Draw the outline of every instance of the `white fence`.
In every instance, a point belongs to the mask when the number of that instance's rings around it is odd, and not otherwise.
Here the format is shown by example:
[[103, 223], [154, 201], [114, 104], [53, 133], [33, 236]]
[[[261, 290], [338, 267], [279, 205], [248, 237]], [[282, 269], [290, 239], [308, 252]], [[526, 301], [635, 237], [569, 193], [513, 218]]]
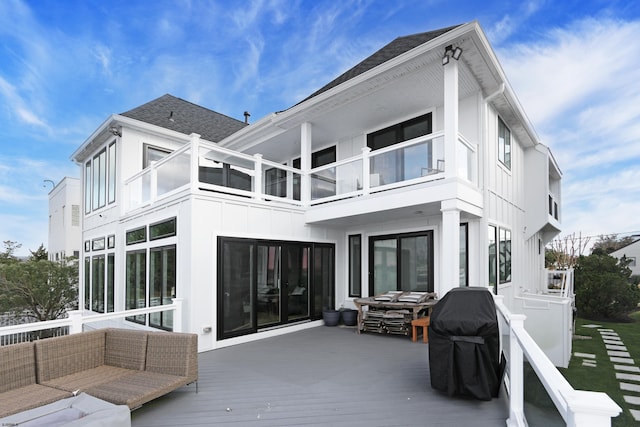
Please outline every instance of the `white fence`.
[[[502, 301], [503, 296], [495, 296], [500, 325], [502, 346], [507, 360], [507, 368], [505, 374], [505, 384], [509, 397], [509, 418], [507, 422], [508, 427], [543, 426], [549, 425], [547, 421], [541, 421], [537, 424], [534, 416], [527, 418], [527, 410], [524, 397], [525, 383], [524, 371], [525, 367], [525, 359], [530, 365], [567, 427], [607, 427], [611, 425], [611, 418], [615, 417], [621, 413], [622, 409], [605, 393], [589, 391], [575, 390], [562, 375], [527, 332], [524, 327], [525, 316], [520, 314], [512, 314]], [[544, 415], [539, 418], [544, 420]]]
[[[16, 325], [0, 327], [0, 342], [10, 344], [15, 341], [5, 338], [14, 337], [29, 334], [35, 331], [39, 331], [63, 328], [63, 332], [66, 328], [69, 334], [81, 333], [85, 327], [100, 322], [119, 322], [118, 327], [124, 327], [124, 318], [133, 316], [168, 311], [173, 311], [173, 332], [183, 332], [182, 317], [182, 299], [173, 299], [172, 304], [101, 314], [87, 314], [81, 311], [70, 311], [67, 318], [40, 322], [28, 323]], [[131, 328], [141, 328], [142, 326], [128, 321]]]

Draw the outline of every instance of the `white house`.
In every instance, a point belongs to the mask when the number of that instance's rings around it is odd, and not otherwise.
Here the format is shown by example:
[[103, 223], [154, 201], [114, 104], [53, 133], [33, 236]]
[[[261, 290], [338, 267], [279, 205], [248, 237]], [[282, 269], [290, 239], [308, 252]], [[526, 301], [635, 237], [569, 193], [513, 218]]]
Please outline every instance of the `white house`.
[[49, 260], [54, 261], [59, 261], [72, 256], [80, 258], [82, 239], [81, 215], [82, 195], [82, 188], [80, 179], [72, 177], [65, 177], [49, 192], [49, 212], [48, 243], [47, 248], [49, 255]]
[[[249, 125], [167, 94], [122, 114], [109, 116], [71, 156], [83, 170], [83, 248], [81, 270], [83, 309], [101, 312], [163, 304], [176, 297], [184, 301], [183, 327], [199, 335], [200, 351], [318, 325], [324, 307], [353, 306], [353, 299], [391, 290], [435, 291], [440, 296], [457, 286], [485, 286], [504, 296], [508, 306], [524, 310], [522, 301], [546, 290], [543, 246], [561, 231], [561, 172], [549, 149], [540, 143], [478, 22], [397, 38], [299, 103]], [[173, 319], [165, 313], [128, 319], [151, 327], [171, 328]], [[543, 315], [540, 330], [550, 330]], [[569, 316], [565, 303], [561, 316]]]
[[628, 267], [631, 269], [632, 275], [640, 275], [640, 264], [637, 263], [640, 258], [640, 238], [631, 243], [611, 253], [611, 256], [621, 259], [623, 257], [630, 261]]

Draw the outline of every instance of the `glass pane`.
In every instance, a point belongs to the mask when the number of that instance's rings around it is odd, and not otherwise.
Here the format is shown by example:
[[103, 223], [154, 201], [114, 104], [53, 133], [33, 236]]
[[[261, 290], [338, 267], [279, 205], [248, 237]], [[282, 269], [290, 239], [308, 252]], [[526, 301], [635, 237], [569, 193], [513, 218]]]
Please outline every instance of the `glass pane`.
[[116, 144], [114, 143], [109, 146], [109, 155], [108, 164], [109, 170], [108, 177], [109, 181], [108, 192], [108, 202], [112, 204], [115, 200], [115, 196], [116, 176]]
[[92, 260], [92, 290], [91, 301], [92, 301], [91, 310], [99, 313], [104, 313], [104, 300], [105, 278], [105, 258], [104, 254], [99, 256], [94, 256]]
[[257, 319], [258, 327], [278, 323], [280, 322], [280, 306], [281, 266], [281, 250], [280, 246], [264, 246], [261, 245], [257, 247]]
[[400, 275], [401, 281], [400, 290], [407, 291], [433, 291], [430, 289], [430, 282], [429, 249], [430, 245], [428, 236], [417, 236], [413, 237], [404, 237], [400, 239], [401, 251], [400, 257], [402, 270]]
[[403, 141], [407, 141], [411, 139], [426, 135], [431, 133], [431, 114], [429, 114], [421, 118], [404, 126], [403, 131]]
[[286, 245], [285, 247], [287, 254], [287, 273], [286, 271], [287, 284], [286, 291], [288, 295], [287, 302], [287, 320], [290, 321], [309, 317], [309, 284], [310, 280], [309, 273], [309, 259], [310, 247], [294, 245]]
[[494, 286], [495, 293], [497, 293], [497, 249], [496, 240], [497, 238], [496, 233], [497, 231], [495, 226], [488, 226], [488, 258], [489, 262], [488, 269], [489, 278], [488, 276], [489, 286]]
[[223, 249], [223, 263], [222, 267], [223, 281], [221, 288], [222, 321], [223, 335], [228, 336], [238, 335], [242, 332], [253, 328], [252, 312], [253, 308], [252, 291], [252, 267], [254, 259], [254, 247], [251, 243], [239, 242], [224, 242]]
[[287, 173], [285, 170], [274, 168], [270, 168], [265, 171], [265, 194], [280, 197], [286, 197], [287, 185]]
[[524, 354], [523, 372], [524, 385], [523, 387], [524, 397], [524, 413], [528, 425], [532, 427], [538, 426], [551, 427], [556, 427], [565, 426], [566, 424], [538, 376]]
[[396, 150], [387, 153], [374, 155], [370, 158], [370, 186], [374, 187], [397, 182], [400, 180], [401, 170], [401, 164], [398, 159], [398, 156], [401, 155], [401, 151]]
[[384, 240], [376, 240], [374, 243], [373, 263], [374, 279], [374, 285], [373, 287], [374, 295], [380, 294], [392, 290], [398, 290], [397, 277], [397, 238]]
[[[149, 305], [154, 306], [171, 304], [176, 295], [176, 251], [175, 246], [170, 246], [166, 247], [150, 249], [150, 288]], [[149, 321], [150, 326], [158, 327], [171, 330], [173, 325], [173, 311], [166, 311], [168, 312], [151, 313]]]
[[149, 239], [152, 240], [168, 237], [176, 235], [176, 217], [171, 219], [160, 223], [154, 224], [149, 226]]
[[[126, 309], [146, 308], [146, 251], [140, 251], [128, 252], [126, 256]], [[145, 324], [146, 322], [146, 315], [128, 316], [127, 320]]]
[[361, 235], [353, 235], [349, 237], [349, 296], [356, 297], [361, 297], [361, 270], [362, 266], [361, 261]]
[[114, 277], [115, 267], [114, 263], [115, 261], [115, 254], [107, 254], [107, 279], [106, 290], [107, 308], [107, 312], [114, 312], [114, 291], [115, 281]]
[[85, 213], [91, 212], [92, 205], [91, 204], [92, 184], [91, 180], [92, 176], [91, 167], [91, 163], [90, 161], [85, 164], [85, 187], [84, 192], [85, 190]]
[[431, 166], [432, 162], [431, 157], [431, 141], [422, 143], [403, 149], [402, 154], [404, 158], [404, 175], [403, 179], [406, 180], [417, 178], [436, 172]]
[[91, 280], [91, 265], [90, 258], [86, 256], [84, 266], [84, 308], [90, 311], [90, 292], [91, 286], [90, 288]]
[[467, 232], [468, 228], [467, 224], [461, 224], [460, 229], [460, 237], [459, 241], [460, 249], [460, 262], [459, 260], [460, 278], [459, 285], [462, 287], [468, 286], [468, 252], [467, 245], [468, 239]]
[[312, 316], [315, 320], [321, 318], [323, 309], [335, 309], [334, 271], [334, 247], [331, 245], [315, 245], [314, 250], [314, 261], [313, 265], [314, 273], [314, 292], [313, 311]]

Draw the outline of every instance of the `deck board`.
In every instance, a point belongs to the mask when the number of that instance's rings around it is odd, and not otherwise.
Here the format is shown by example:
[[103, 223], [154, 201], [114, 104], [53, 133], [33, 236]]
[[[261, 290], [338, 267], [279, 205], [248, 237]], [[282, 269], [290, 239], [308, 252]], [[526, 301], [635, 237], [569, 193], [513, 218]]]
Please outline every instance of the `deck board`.
[[366, 333], [358, 335], [353, 328], [319, 327], [303, 331], [206, 352], [199, 354], [199, 382], [197, 395], [193, 385], [183, 387], [132, 412], [133, 427], [154, 426], [198, 426], [219, 425], [240, 426], [257, 423], [266, 426], [467, 426], [505, 426], [508, 410], [504, 395], [489, 402], [447, 396], [432, 389], [430, 385], [428, 359], [428, 346], [420, 341], [413, 343], [410, 338]]

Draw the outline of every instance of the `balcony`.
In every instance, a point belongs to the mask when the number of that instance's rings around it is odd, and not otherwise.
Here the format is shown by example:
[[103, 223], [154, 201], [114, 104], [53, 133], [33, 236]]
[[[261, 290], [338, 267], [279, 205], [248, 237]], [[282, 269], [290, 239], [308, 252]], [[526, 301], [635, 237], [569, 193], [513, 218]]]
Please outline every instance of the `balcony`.
[[[306, 171], [265, 159], [260, 154], [248, 155], [223, 148], [215, 144], [203, 141], [194, 135], [189, 143], [126, 180], [124, 184], [125, 203], [124, 212], [128, 213], [151, 205], [169, 196], [186, 191], [191, 192], [206, 191], [294, 206], [309, 207], [346, 199], [457, 177], [473, 186], [477, 185], [477, 155], [475, 146], [460, 135], [456, 152], [456, 161], [448, 162], [445, 157], [443, 132], [437, 132], [375, 151], [365, 147], [359, 155]], [[447, 170], [447, 164], [455, 164], [455, 171]]]

